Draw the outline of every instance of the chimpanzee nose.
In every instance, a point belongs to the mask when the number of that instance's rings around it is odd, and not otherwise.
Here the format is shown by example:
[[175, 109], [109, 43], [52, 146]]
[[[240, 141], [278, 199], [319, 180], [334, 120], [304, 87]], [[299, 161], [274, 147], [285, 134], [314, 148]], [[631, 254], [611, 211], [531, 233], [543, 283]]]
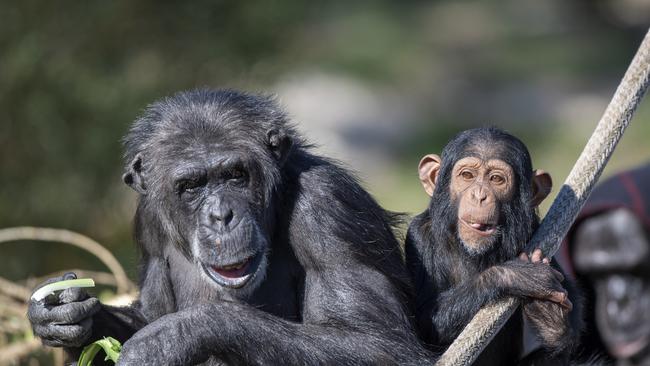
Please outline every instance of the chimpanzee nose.
[[219, 206], [213, 208], [210, 213], [210, 219], [212, 224], [219, 224], [225, 227], [229, 225], [233, 218], [234, 214], [232, 210], [229, 207]]
[[472, 192], [472, 197], [474, 198], [475, 202], [479, 204], [483, 204], [486, 199], [488, 198], [488, 194], [487, 189], [481, 186], [477, 186]]

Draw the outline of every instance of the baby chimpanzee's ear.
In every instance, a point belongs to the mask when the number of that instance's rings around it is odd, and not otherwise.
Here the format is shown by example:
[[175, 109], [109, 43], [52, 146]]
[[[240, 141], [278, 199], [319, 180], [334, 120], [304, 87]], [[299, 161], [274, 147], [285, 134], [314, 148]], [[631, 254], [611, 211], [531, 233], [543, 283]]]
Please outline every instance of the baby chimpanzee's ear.
[[536, 207], [548, 196], [551, 191], [552, 187], [552, 179], [550, 175], [544, 171], [538, 169], [533, 172], [532, 185], [532, 193], [531, 206]]
[[439, 156], [434, 154], [428, 154], [422, 158], [420, 162], [418, 167], [419, 177], [424, 189], [429, 196], [432, 196], [435, 189], [435, 185], [437, 184], [438, 176], [440, 170], [441, 164], [441, 160]]
[[142, 158], [141, 154], [137, 154], [133, 160], [129, 164], [126, 168], [122, 178], [125, 184], [129, 186], [137, 192], [143, 195], [147, 194], [146, 188], [145, 181], [143, 173], [143, 167]]

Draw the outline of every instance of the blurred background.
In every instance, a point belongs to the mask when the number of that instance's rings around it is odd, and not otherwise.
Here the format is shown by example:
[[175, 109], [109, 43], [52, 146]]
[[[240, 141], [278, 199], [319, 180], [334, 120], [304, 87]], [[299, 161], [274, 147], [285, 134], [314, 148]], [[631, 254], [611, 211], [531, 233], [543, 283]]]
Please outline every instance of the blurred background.
[[[190, 2], [132, 1], [1, 1], [0, 9], [0, 228], [29, 225], [70, 229], [94, 238], [112, 252], [135, 281], [137, 258], [130, 233], [136, 195], [121, 183], [121, 136], [146, 105], [176, 91], [198, 87], [229, 87], [277, 95], [301, 130], [324, 153], [339, 158], [359, 174], [367, 187], [387, 209], [418, 214], [428, 202], [417, 178], [416, 167], [422, 154], [440, 152], [448, 138], [463, 129], [491, 124], [509, 130], [529, 145], [535, 166], [553, 174], [557, 188], [565, 178], [600, 117], [650, 23], [650, 0], [354, 1], [194, 1]], [[35, 282], [22, 282], [68, 268], [107, 271], [94, 255], [64, 244], [22, 241], [0, 243], [0, 277], [27, 286]], [[608, 175], [650, 159], [650, 101], [643, 102], [604, 175]], [[16, 319], [5, 315], [0, 348], [30, 338]], [[20, 361], [25, 364], [48, 364], [49, 355]]]

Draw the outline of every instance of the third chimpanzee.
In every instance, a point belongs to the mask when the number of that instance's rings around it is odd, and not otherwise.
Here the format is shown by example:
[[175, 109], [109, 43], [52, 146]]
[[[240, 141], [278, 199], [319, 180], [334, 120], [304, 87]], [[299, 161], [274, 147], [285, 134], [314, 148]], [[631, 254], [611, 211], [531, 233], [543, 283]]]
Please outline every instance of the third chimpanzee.
[[113, 336], [124, 342], [119, 365], [252, 364], [256, 365], [393, 364], [427, 364], [433, 360], [417, 340], [408, 311], [408, 276], [392, 226], [395, 216], [383, 210], [346, 170], [326, 158], [314, 155], [272, 99], [228, 90], [202, 90], [181, 93], [153, 104], [134, 124], [126, 138], [126, 167], [123, 181], [140, 194], [136, 215], [136, 241], [142, 255], [139, 300], [128, 308], [109, 308], [77, 289], [67, 290], [48, 302], [30, 302], [29, 315], [36, 333], [47, 345], [62, 346], [75, 355], [82, 346], [103, 336]]
[[585, 353], [599, 352], [602, 358], [618, 365], [650, 365], [650, 266], [650, 214], [650, 163], [633, 169], [621, 172], [609, 178], [597, 186], [590, 196], [567, 237], [564, 259], [570, 257], [576, 277], [585, 294], [585, 310], [586, 330], [581, 343]]
[[571, 324], [569, 316], [573, 303], [568, 299], [564, 277], [556, 264], [543, 256], [540, 250], [535, 250], [530, 257], [522, 251], [540, 222], [535, 209], [550, 192], [552, 183], [550, 175], [542, 171], [533, 170], [528, 150], [520, 140], [501, 130], [494, 128], [480, 128], [462, 132], [446, 145], [441, 156], [427, 154], [419, 164], [419, 176], [425, 190], [431, 197], [429, 207], [414, 219], [408, 230], [406, 245], [407, 263], [414, 279], [417, 293], [417, 318], [424, 340], [442, 351], [451, 343], [478, 310], [487, 303], [506, 296], [515, 296], [524, 299], [523, 314], [530, 323], [543, 347], [522, 360], [524, 316], [518, 311], [495, 337], [478, 359], [476, 364], [504, 365], [522, 363], [537, 364], [541, 361], [556, 365], [567, 361], [574, 341], [576, 324]]

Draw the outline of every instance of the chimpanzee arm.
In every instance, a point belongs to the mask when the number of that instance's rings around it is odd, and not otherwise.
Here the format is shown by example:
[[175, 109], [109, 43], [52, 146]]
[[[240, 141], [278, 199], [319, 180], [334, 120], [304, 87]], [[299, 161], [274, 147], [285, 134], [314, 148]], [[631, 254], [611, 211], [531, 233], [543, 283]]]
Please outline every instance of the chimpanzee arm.
[[[393, 314], [382, 313], [383, 307], [379, 309], [367, 300], [359, 304], [354, 303], [360, 296], [380, 302], [385, 300], [368, 294], [331, 293], [333, 283], [325, 288], [318, 285], [311, 287], [329, 302], [333, 300], [339, 304], [332, 309], [324, 308], [320, 299], [308, 299], [314, 315], [322, 318], [296, 323], [275, 316], [245, 304], [230, 302], [223, 302], [202, 305], [164, 316], [136, 333], [124, 346], [118, 365], [138, 365], [145, 364], [168, 365], [191, 365], [206, 361], [212, 355], [227, 355], [226, 359], [245, 364], [275, 364], [298, 365], [329, 364], [392, 364], [403, 363], [408, 360], [415, 364], [426, 364], [427, 355], [417, 347], [418, 341], [398, 326], [407, 319], [395, 319]], [[376, 310], [375, 317], [385, 314], [385, 319], [396, 321], [392, 324], [365, 319], [353, 319], [355, 312], [360, 316]], [[359, 271], [358, 275], [367, 276], [372, 274]], [[360, 312], [357, 306], [366, 306], [365, 310]], [[349, 279], [339, 277], [343, 282]], [[372, 293], [373, 288], [365, 288]]]
[[[531, 263], [516, 259], [486, 269], [475, 278], [458, 284], [441, 293], [439, 297], [433, 314], [434, 330], [442, 343], [446, 343], [452, 341], [467, 323], [482, 306], [488, 302], [506, 295], [527, 298], [552, 301], [564, 307], [569, 307], [571, 303], [567, 302], [567, 291], [562, 287], [563, 275], [555, 269], [545, 264], [539, 263]], [[471, 311], [466, 314], [462, 311]]]
[[[404, 290], [399, 288], [399, 277], [405, 278], [400, 261], [399, 248], [383, 211], [353, 180], [333, 167], [324, 164], [323, 170], [311, 171], [312, 177], [292, 191], [299, 192], [297, 197], [288, 200], [295, 204], [291, 211], [288, 237], [292, 247], [306, 274], [302, 308], [302, 322], [293, 322], [237, 302], [221, 302], [201, 305], [164, 316], [136, 333], [124, 346], [119, 365], [151, 364], [178, 365], [194, 364], [215, 356], [248, 364], [381, 364], [410, 363], [425, 364], [434, 361], [418, 342], [407, 315]], [[335, 181], [325, 172], [338, 175]]]
[[428, 236], [430, 218], [426, 212], [414, 218], [408, 230], [405, 246], [406, 262], [416, 287], [416, 316], [420, 330], [426, 340], [433, 344], [440, 345], [449, 344], [460, 332], [473, 316], [483, 305], [499, 296], [499, 290], [491, 285], [491, 277], [482, 274], [457, 284], [450, 284], [449, 275], [455, 260], [459, 260], [449, 253], [443, 254], [437, 253]]
[[421, 224], [427, 220], [426, 215], [415, 219], [408, 233], [406, 244], [407, 263], [417, 285], [417, 317], [422, 331], [432, 343], [440, 345], [449, 344], [460, 332], [482, 306], [489, 302], [506, 295], [561, 301], [564, 290], [560, 283], [563, 279], [561, 273], [543, 263], [530, 263], [517, 259], [490, 268], [472, 278], [452, 284], [449, 278], [454, 261], [453, 254], [442, 255], [434, 252], [434, 248], [426, 240], [426, 227]]
[[432, 335], [434, 344], [449, 344], [455, 339], [465, 326], [472, 318], [485, 304], [498, 298], [502, 293], [499, 288], [494, 287], [492, 280], [487, 273], [482, 273], [475, 278], [462, 282], [439, 293], [431, 309]]

